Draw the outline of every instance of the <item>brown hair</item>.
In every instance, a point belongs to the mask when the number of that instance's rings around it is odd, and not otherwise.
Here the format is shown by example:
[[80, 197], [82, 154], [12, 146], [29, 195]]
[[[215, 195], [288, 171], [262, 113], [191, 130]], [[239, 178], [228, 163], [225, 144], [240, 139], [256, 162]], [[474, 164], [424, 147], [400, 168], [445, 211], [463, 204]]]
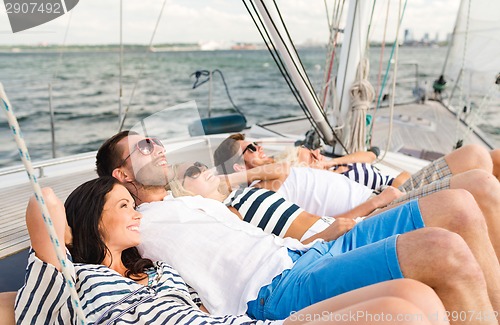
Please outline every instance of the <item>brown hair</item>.
[[122, 158], [123, 150], [117, 147], [117, 143], [127, 136], [132, 135], [137, 135], [138, 133], [133, 131], [125, 130], [116, 134], [104, 142], [99, 149], [96, 156], [96, 170], [97, 174], [101, 177], [106, 176], [112, 176], [112, 173], [115, 168], [119, 167], [122, 162]]
[[238, 141], [242, 141], [245, 140], [245, 135], [240, 133], [236, 133], [231, 135], [222, 142], [214, 152], [214, 163], [216, 167], [219, 174], [231, 174], [235, 172], [232, 164], [239, 163], [240, 157], [238, 154], [240, 149]]

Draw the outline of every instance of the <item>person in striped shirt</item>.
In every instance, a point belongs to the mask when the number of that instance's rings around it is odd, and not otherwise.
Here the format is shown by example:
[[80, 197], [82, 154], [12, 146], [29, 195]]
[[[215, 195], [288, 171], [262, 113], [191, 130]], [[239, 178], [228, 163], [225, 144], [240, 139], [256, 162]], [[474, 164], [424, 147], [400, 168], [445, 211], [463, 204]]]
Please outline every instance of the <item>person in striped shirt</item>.
[[[255, 321], [245, 315], [235, 316], [212, 316], [207, 313], [195, 291], [189, 287], [175, 270], [165, 262], [153, 262], [140, 256], [135, 246], [140, 242], [139, 228], [142, 215], [134, 209], [134, 201], [129, 192], [112, 177], [94, 179], [81, 185], [69, 196], [64, 207], [50, 188], [43, 189], [45, 202], [48, 206], [60, 242], [67, 245], [68, 257], [73, 259], [72, 272], [83, 311], [89, 324], [305, 324], [330, 323], [347, 315], [360, 312], [391, 315], [391, 319], [387, 318], [387, 323], [392, 323], [398, 313], [421, 316], [403, 319], [395, 324], [432, 324], [428, 318], [431, 313], [445, 314], [442, 304], [432, 290], [420, 283], [409, 280], [399, 280], [361, 289], [317, 304], [293, 314], [283, 321]], [[25, 285], [19, 290], [15, 303], [16, 324], [81, 324], [70, 301], [68, 286], [60, 272], [60, 265], [44, 227], [41, 214], [33, 197], [28, 204], [26, 219], [32, 245], [29, 257]], [[355, 320], [366, 324], [370, 323], [366, 316], [358, 315]], [[313, 318], [312, 315], [322, 315], [322, 318]], [[412, 295], [404, 294], [412, 289]], [[389, 295], [392, 289], [396, 294]]]
[[[488, 235], [494, 246], [497, 256], [500, 256], [500, 219], [496, 211], [500, 211], [500, 184], [497, 177], [500, 161], [500, 154], [498, 150], [489, 151], [477, 145], [467, 145], [437, 159], [413, 175], [397, 189], [391, 186], [385, 189], [381, 194], [390, 191], [384, 200], [380, 200], [378, 204], [371, 209], [390, 207], [405, 202], [424, 197], [449, 189], [456, 189], [465, 190], [471, 194], [479, 206], [488, 226]], [[370, 189], [341, 175], [320, 169], [303, 167], [292, 167], [287, 170], [283, 168], [283, 175], [276, 180], [259, 182], [256, 186], [273, 190], [281, 194], [285, 198], [311, 213], [318, 215], [334, 215], [362, 207], [369, 207], [365, 204], [372, 193]], [[228, 174], [249, 170], [272, 163], [274, 159], [266, 155], [260, 145], [246, 140], [244, 134], [234, 134], [224, 140], [214, 152], [214, 161], [219, 173]], [[357, 214], [363, 216], [369, 213]]]
[[309, 167], [327, 170], [335, 172], [344, 176], [371, 189], [380, 191], [385, 186], [390, 186], [399, 187], [412, 176], [408, 172], [404, 171], [399, 174], [395, 177], [383, 173], [371, 164], [376, 160], [376, 154], [370, 151], [362, 152], [358, 152], [337, 158], [327, 159], [321, 154], [319, 149], [313, 150], [303, 147], [292, 147], [287, 149], [282, 153], [275, 156], [275, 161], [288, 161], [294, 166], [301, 167]]

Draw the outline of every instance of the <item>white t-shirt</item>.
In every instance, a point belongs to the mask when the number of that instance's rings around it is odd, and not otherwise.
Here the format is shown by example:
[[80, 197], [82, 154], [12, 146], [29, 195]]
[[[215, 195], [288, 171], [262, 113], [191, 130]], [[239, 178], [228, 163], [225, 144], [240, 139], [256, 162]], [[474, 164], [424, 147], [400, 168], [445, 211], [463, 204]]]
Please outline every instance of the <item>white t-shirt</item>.
[[329, 171], [305, 167], [291, 167], [289, 175], [278, 191], [284, 198], [296, 204], [307, 212], [321, 216], [334, 216], [346, 212], [363, 203], [371, 196], [372, 190], [363, 185], [357, 183], [342, 175]]
[[261, 229], [242, 221], [221, 202], [199, 196], [175, 198], [168, 194], [163, 201], [142, 204], [137, 208], [143, 215], [140, 226], [142, 242], [138, 249], [143, 256], [155, 260], [162, 260], [168, 263], [179, 272], [185, 281], [197, 291], [203, 303], [212, 315], [237, 315], [245, 313], [247, 309], [247, 302], [256, 299], [260, 288], [270, 283], [275, 276], [292, 267], [293, 263], [286, 248], [297, 250], [307, 250], [307, 246], [302, 245], [298, 240], [288, 238], [284, 239], [264, 233]]

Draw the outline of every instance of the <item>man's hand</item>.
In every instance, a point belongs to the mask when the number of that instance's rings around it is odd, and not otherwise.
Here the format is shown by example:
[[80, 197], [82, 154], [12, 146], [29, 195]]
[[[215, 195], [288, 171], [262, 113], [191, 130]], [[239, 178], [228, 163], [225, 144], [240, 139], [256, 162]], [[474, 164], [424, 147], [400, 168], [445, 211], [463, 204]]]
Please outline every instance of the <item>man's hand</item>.
[[395, 187], [390, 186], [385, 189], [376, 197], [377, 201], [377, 208], [381, 208], [385, 207], [393, 201], [404, 195], [405, 194]]

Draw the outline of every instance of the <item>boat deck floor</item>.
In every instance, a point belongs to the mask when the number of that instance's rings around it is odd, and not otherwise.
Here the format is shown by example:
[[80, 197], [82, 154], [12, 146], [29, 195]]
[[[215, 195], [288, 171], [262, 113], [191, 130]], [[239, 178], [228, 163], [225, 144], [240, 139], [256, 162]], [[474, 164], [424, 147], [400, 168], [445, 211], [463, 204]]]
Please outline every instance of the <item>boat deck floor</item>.
[[[0, 259], [27, 248], [30, 244], [28, 232], [26, 228], [25, 217], [25, 210], [29, 199], [33, 192], [27, 177], [27, 182], [23, 184], [8, 187], [0, 189]], [[42, 187], [52, 187], [56, 194], [64, 201], [71, 191], [85, 181], [97, 177], [94, 169], [73, 173], [70, 177], [66, 176], [44, 177], [40, 178], [39, 181]]]
[[[486, 145], [481, 138], [482, 133], [467, 132], [467, 128], [462, 122], [457, 120], [454, 114], [444, 107], [441, 103], [434, 101], [427, 101], [422, 104], [417, 103], [395, 106], [391, 140], [387, 151], [398, 152], [426, 160], [432, 160], [444, 154], [451, 152], [458, 139], [465, 135], [464, 144], [472, 143]], [[372, 145], [386, 151], [389, 134], [389, 121], [390, 111], [386, 107], [376, 111], [372, 139]], [[266, 123], [263, 127], [279, 134], [288, 134], [292, 129], [294, 133], [304, 134], [310, 128], [308, 123], [304, 123], [304, 119], [291, 119], [286, 123]], [[369, 114], [373, 114], [372, 110]]]

